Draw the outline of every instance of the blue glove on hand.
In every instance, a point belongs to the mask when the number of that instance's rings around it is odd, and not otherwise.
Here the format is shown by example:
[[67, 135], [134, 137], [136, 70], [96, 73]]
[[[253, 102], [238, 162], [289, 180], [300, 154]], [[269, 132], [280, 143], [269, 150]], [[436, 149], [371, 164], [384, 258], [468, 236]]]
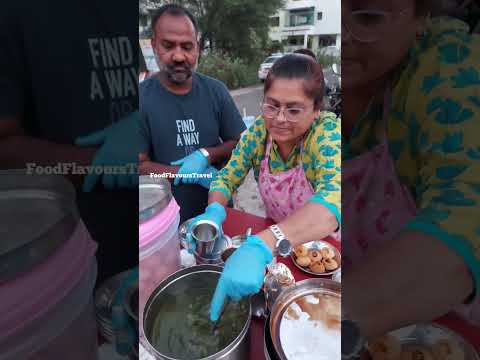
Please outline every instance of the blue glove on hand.
[[126, 293], [129, 287], [138, 284], [139, 276], [138, 267], [129, 272], [124, 279], [120, 288], [116, 293], [112, 305], [112, 324], [115, 336], [116, 351], [121, 355], [126, 355], [130, 353], [133, 347], [137, 347], [138, 336], [137, 329], [133, 328], [133, 324], [130, 320], [129, 316], [126, 312], [123, 304]]
[[220, 231], [219, 236], [223, 236], [222, 225], [226, 218], [226, 212], [224, 206], [216, 202], [214, 202], [207, 207], [204, 213], [197, 216], [190, 221], [187, 231], [187, 236], [188, 250], [191, 254], [195, 246], [195, 241], [192, 236], [191, 232], [193, 225], [202, 220], [208, 220], [214, 222], [218, 227]]
[[227, 297], [234, 301], [238, 301], [243, 297], [259, 292], [263, 284], [266, 266], [274, 259], [271, 251], [265, 243], [257, 236], [249, 236], [245, 242], [228, 258], [226, 262], [215, 291], [210, 308], [210, 317], [211, 321], [217, 321], [221, 312], [222, 308]]
[[210, 166], [206, 169], [205, 174], [211, 174], [211, 177], [205, 177], [194, 179], [198, 182], [195, 183], [197, 183], [208, 190], [209, 188], [210, 190], [210, 184], [215, 180], [218, 173], [218, 171], [215, 167], [211, 166]]
[[[138, 141], [139, 121], [139, 112], [136, 111], [112, 125], [104, 129], [76, 139], [75, 144], [79, 146], [101, 146], [95, 154], [92, 164], [94, 171], [86, 176], [83, 185], [83, 192], [90, 192], [95, 186], [101, 176], [103, 185], [108, 189], [112, 189], [116, 187], [123, 188], [136, 188], [138, 185], [138, 172], [137, 167], [139, 150], [137, 145]], [[102, 175], [95, 172], [96, 168], [102, 168], [105, 166], [123, 166], [121, 173], [109, 174], [105, 171]]]
[[[176, 166], [181, 166], [177, 174], [181, 175], [190, 174], [203, 174], [209, 165], [208, 159], [198, 150], [191, 154], [177, 161], [171, 162], [171, 165]], [[176, 177], [174, 181], [174, 185], [177, 186], [181, 181], [186, 184], [193, 184], [196, 180], [198, 183], [198, 179], [185, 177]]]

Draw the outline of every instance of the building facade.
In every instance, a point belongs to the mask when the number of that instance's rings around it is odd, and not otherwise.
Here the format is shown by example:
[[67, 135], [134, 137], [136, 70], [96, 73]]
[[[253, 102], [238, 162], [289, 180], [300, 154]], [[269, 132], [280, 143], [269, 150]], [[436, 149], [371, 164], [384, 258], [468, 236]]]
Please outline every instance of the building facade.
[[276, 15], [272, 16], [271, 21], [272, 21], [269, 35], [272, 40], [283, 43], [285, 52], [290, 52], [302, 48], [308, 48], [316, 52], [320, 49], [328, 46], [340, 49], [341, 45], [341, 0], [288, 0], [284, 9], [280, 10]]

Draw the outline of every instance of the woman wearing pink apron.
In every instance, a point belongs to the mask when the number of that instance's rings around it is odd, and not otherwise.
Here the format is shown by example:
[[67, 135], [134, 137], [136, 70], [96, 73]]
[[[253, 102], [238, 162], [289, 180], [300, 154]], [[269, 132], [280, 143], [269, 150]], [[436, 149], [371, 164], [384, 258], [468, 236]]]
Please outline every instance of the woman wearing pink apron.
[[314, 194], [314, 190], [307, 178], [304, 171], [302, 158], [304, 151], [303, 138], [299, 145], [300, 149], [300, 161], [296, 167], [280, 173], [272, 174], [269, 169], [269, 165], [270, 153], [273, 140], [269, 135], [265, 155], [265, 159], [261, 162], [258, 187], [265, 206], [268, 217], [279, 223], [285, 219], [294, 212], [303, 207]]
[[226, 216], [224, 207], [250, 170], [253, 170], [268, 216], [277, 224], [249, 238], [233, 254], [226, 263], [211, 305], [211, 319], [216, 320], [226, 297], [236, 299], [258, 292], [263, 284], [265, 268], [272, 260], [275, 253], [286, 256], [293, 247], [303, 243], [323, 238], [336, 230], [340, 222], [340, 191], [341, 141], [340, 124], [334, 114], [321, 111], [323, 96], [323, 73], [320, 65], [308, 55], [285, 55], [275, 63], [266, 80], [262, 108], [263, 116], [258, 118], [242, 137], [225, 168], [221, 170], [210, 188], [209, 205], [204, 213], [193, 221], [207, 219], [221, 225]]
[[[428, 11], [415, 2], [390, 0], [370, 7], [347, 0], [342, 8], [343, 94], [344, 112], [342, 120], [344, 135], [349, 141], [344, 145], [354, 155], [342, 161], [342, 212], [344, 217], [342, 238], [343, 304], [346, 319], [355, 324], [364, 338], [371, 338], [410, 324], [431, 321], [452, 311], [458, 312], [467, 321], [480, 325], [480, 308], [475, 297], [479, 279], [480, 262], [475, 249], [479, 236], [468, 230], [476, 227], [474, 218], [467, 215], [478, 198], [474, 191], [464, 189], [463, 182], [479, 184], [478, 165], [468, 157], [474, 154], [468, 148], [479, 146], [473, 135], [477, 127], [473, 110], [465, 105], [470, 92], [468, 82], [454, 76], [464, 67], [478, 70], [478, 64], [470, 57], [473, 41], [458, 22], [444, 20], [425, 23], [423, 15]], [[458, 106], [463, 113], [460, 121], [451, 105]], [[444, 221], [452, 215], [462, 226]]]

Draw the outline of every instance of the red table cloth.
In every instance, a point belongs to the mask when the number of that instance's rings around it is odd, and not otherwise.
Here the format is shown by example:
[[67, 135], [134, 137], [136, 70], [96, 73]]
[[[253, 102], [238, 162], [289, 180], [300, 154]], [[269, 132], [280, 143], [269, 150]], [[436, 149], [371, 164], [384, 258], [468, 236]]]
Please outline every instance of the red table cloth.
[[[223, 226], [224, 232], [231, 237], [245, 233], [249, 227], [252, 228], [252, 233], [254, 234], [263, 230], [274, 223], [270, 220], [229, 208], [227, 211], [227, 219]], [[437, 320], [438, 323], [447, 327], [460, 334], [476, 347], [480, 351], [480, 329], [468, 324], [454, 314], [449, 314]], [[265, 322], [262, 320], [254, 318], [252, 321], [250, 337], [251, 347], [249, 360], [265, 360], [264, 349], [264, 342], [263, 338]], [[310, 278], [310, 275], [301, 271], [295, 266], [290, 258], [279, 259], [279, 261], [285, 263], [290, 269], [296, 280], [299, 281]], [[341, 244], [332, 238], [323, 239], [329, 242], [341, 251]]]

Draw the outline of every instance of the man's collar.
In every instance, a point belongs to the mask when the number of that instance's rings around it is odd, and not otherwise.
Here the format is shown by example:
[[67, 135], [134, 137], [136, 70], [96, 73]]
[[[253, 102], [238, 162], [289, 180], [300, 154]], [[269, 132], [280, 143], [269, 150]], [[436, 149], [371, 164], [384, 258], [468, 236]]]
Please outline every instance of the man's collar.
[[193, 88], [193, 84], [194, 80], [197, 76], [195, 72], [192, 73], [192, 77], [190, 79], [190, 86], [188, 90], [179, 90], [168, 86], [168, 84], [165, 73], [160, 71], [161, 72], [158, 72], [154, 75], [159, 82], [162, 87], [167, 91], [173, 94], [173, 95], [182, 96], [188, 95], [192, 90]]

